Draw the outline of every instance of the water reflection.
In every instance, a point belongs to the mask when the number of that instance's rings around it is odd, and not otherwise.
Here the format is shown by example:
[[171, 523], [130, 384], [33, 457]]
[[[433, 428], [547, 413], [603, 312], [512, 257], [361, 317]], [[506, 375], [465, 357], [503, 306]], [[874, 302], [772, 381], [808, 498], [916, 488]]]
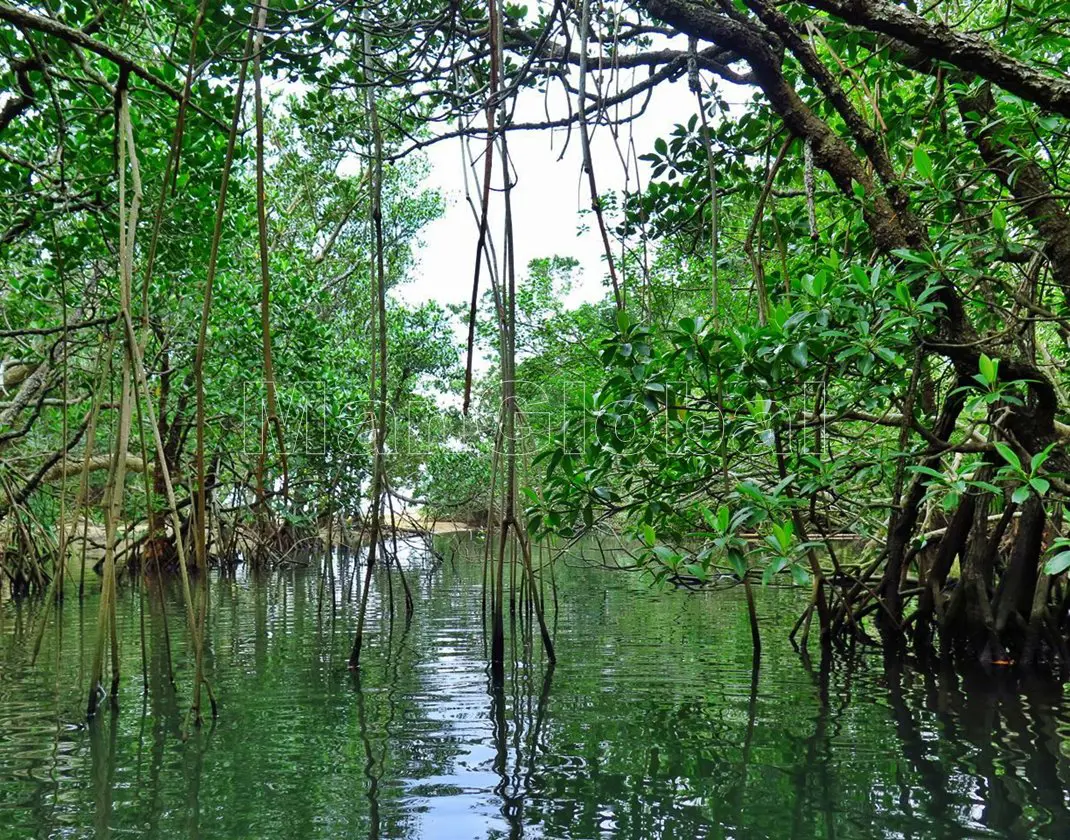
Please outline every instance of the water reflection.
[[[177, 591], [154, 583], [122, 594], [119, 632], [124, 676], [116, 707], [107, 707], [89, 726], [82, 723], [87, 656], [93, 648], [95, 601], [81, 609], [73, 596], [50, 624], [35, 668], [28, 665], [41, 605], [5, 602], [0, 607], [0, 837], [329, 838], [669, 838], [1070, 837], [1067, 703], [1060, 685], [979, 671], [964, 675], [867, 654], [808, 658], [793, 651], [785, 638], [800, 605], [791, 592], [763, 591], [760, 604], [765, 649], [760, 663], [753, 663], [743, 593], [691, 596], [651, 593], [628, 578], [559, 567], [558, 667], [542, 662], [519, 603], [512, 625], [514, 659], [500, 676], [487, 669], [481, 626], [479, 546], [435, 562], [412, 558], [406, 572], [416, 609], [408, 622], [398, 572], [377, 571], [369, 595], [368, 648], [359, 673], [345, 669], [362, 581], [356, 557], [333, 557], [329, 575], [295, 567], [259, 580], [238, 574], [212, 580], [207, 666], [222, 702], [219, 722], [181, 739], [191, 677]], [[141, 679], [143, 619], [147, 688]]]
[[[357, 707], [360, 737], [365, 752], [365, 775], [368, 782], [366, 792], [368, 803], [369, 826], [368, 835], [369, 840], [377, 840], [380, 836], [379, 785], [381, 774], [380, 768], [385, 766], [385, 754], [380, 762], [376, 761], [368, 729], [366, 708], [359, 670], [352, 670], [352, 675]], [[383, 748], [385, 753], [385, 743]]]

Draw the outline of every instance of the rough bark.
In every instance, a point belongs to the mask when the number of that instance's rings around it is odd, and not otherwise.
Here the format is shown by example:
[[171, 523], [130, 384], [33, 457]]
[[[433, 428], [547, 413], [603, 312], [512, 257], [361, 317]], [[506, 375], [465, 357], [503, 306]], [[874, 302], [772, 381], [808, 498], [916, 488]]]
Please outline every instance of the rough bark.
[[924, 587], [920, 595], [914, 630], [914, 641], [917, 648], [922, 649], [932, 640], [931, 623], [937, 607], [941, 592], [946, 582], [954, 561], [964, 550], [973, 520], [976, 498], [975, 494], [968, 494], [963, 498], [955, 512], [939, 544], [935, 558]]
[[1036, 589], [1045, 522], [1045, 509], [1041, 498], [1033, 494], [1023, 505], [1009, 561], [996, 596], [996, 631], [1002, 634], [1008, 630], [1013, 631], [1018, 624], [1013, 618], [1018, 615], [1023, 625], [1030, 615], [1033, 595]]

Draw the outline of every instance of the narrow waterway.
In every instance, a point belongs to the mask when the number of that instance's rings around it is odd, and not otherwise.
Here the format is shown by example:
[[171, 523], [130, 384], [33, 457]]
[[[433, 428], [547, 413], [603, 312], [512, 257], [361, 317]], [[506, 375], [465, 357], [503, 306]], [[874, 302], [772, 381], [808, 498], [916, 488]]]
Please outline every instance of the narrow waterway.
[[[1070, 707], [1058, 685], [993, 674], [926, 674], [887, 667], [877, 654], [807, 661], [785, 640], [800, 603], [793, 590], [763, 590], [759, 603], [766, 650], [755, 673], [743, 594], [733, 589], [702, 595], [651, 591], [635, 578], [569, 564], [559, 567], [558, 666], [551, 672], [517, 640], [504, 685], [495, 687], [488, 675], [480, 626], [480, 568], [459, 537], [459, 555], [436, 567], [414, 556], [408, 572], [417, 608], [408, 627], [395, 580], [398, 614], [391, 623], [383, 600], [373, 599], [370, 643], [358, 678], [344, 668], [355, 617], [339, 583], [348, 562], [340, 560], [334, 596], [314, 572], [295, 568], [264, 579], [212, 577], [209, 670], [221, 704], [219, 720], [182, 740], [190, 684], [178, 592], [166, 592], [177, 693], [168, 686], [163, 622], [155, 591], [124, 588], [119, 607], [123, 680], [117, 706], [83, 724], [87, 674], [96, 626], [96, 599], [67, 599], [60, 624], [49, 623], [36, 666], [29, 663], [41, 606], [7, 601], [0, 606], [0, 837], [317, 838], [727, 838], [1070, 837]], [[147, 642], [148, 686], [142, 682], [142, 625]]]

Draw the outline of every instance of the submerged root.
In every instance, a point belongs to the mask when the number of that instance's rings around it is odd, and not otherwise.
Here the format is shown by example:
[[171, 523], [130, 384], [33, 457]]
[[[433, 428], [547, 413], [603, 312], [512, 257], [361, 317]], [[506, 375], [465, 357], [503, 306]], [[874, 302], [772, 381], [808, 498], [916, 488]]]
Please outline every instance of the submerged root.
[[[984, 666], [1046, 668], [1070, 672], [1070, 647], [1062, 602], [1063, 588], [1042, 570], [1045, 515], [1040, 500], [1026, 500], [1020, 512], [1020, 521], [1015, 522], [1015, 510], [1009, 506], [1000, 517], [989, 516], [987, 504], [979, 504], [966, 497], [949, 522], [926, 574], [917, 586], [898, 586], [894, 600], [903, 608], [916, 598], [916, 609], [906, 615], [894, 634], [882, 633], [882, 643], [887, 651], [912, 647], [915, 653], [928, 660], [934, 653], [933, 641], [938, 638], [941, 655]], [[875, 614], [883, 617], [883, 627], [891, 626], [890, 606], [883, 595], [869, 587], [859, 585], [842, 595], [837, 607], [834, 635], [838, 641], [867, 639], [866, 621]], [[793, 644], [804, 643], [815, 606], [812, 597], [789, 634]], [[961, 561], [962, 575], [957, 580], [951, 576], [956, 558]], [[852, 597], [851, 592], [860, 592], [862, 597]]]

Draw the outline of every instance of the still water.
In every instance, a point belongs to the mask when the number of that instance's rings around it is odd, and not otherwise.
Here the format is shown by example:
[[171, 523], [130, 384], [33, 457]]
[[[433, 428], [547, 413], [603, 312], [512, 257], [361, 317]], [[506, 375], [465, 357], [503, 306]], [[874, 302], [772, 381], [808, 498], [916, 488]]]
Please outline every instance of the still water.
[[[735, 589], [706, 595], [652, 592], [633, 578], [568, 564], [557, 571], [561, 602], [556, 631], [559, 664], [550, 674], [537, 653], [507, 667], [504, 685], [496, 688], [488, 676], [480, 625], [480, 570], [460, 542], [458, 559], [430, 569], [416, 559], [408, 572], [417, 610], [406, 628], [397, 580], [398, 618], [391, 624], [383, 601], [372, 599], [371, 633], [359, 679], [345, 669], [355, 616], [342, 591], [321, 591], [319, 575], [296, 568], [261, 580], [212, 578], [209, 670], [221, 705], [218, 721], [182, 740], [190, 681], [177, 592], [167, 594], [178, 696], [168, 686], [161, 610], [128, 587], [119, 599], [123, 678], [118, 705], [84, 726], [85, 687], [95, 631], [96, 600], [67, 599], [59, 627], [50, 623], [36, 666], [28, 665], [40, 608], [30, 604], [0, 603], [0, 838], [403, 838], [859, 838], [1070, 837], [1070, 707], [1059, 686], [981, 674], [969, 677], [888, 668], [873, 654], [808, 662], [785, 642], [800, 601], [793, 591], [767, 589], [759, 600], [765, 647], [759, 671], [753, 671], [744, 600]], [[147, 690], [142, 680], [142, 614], [149, 676]]]

